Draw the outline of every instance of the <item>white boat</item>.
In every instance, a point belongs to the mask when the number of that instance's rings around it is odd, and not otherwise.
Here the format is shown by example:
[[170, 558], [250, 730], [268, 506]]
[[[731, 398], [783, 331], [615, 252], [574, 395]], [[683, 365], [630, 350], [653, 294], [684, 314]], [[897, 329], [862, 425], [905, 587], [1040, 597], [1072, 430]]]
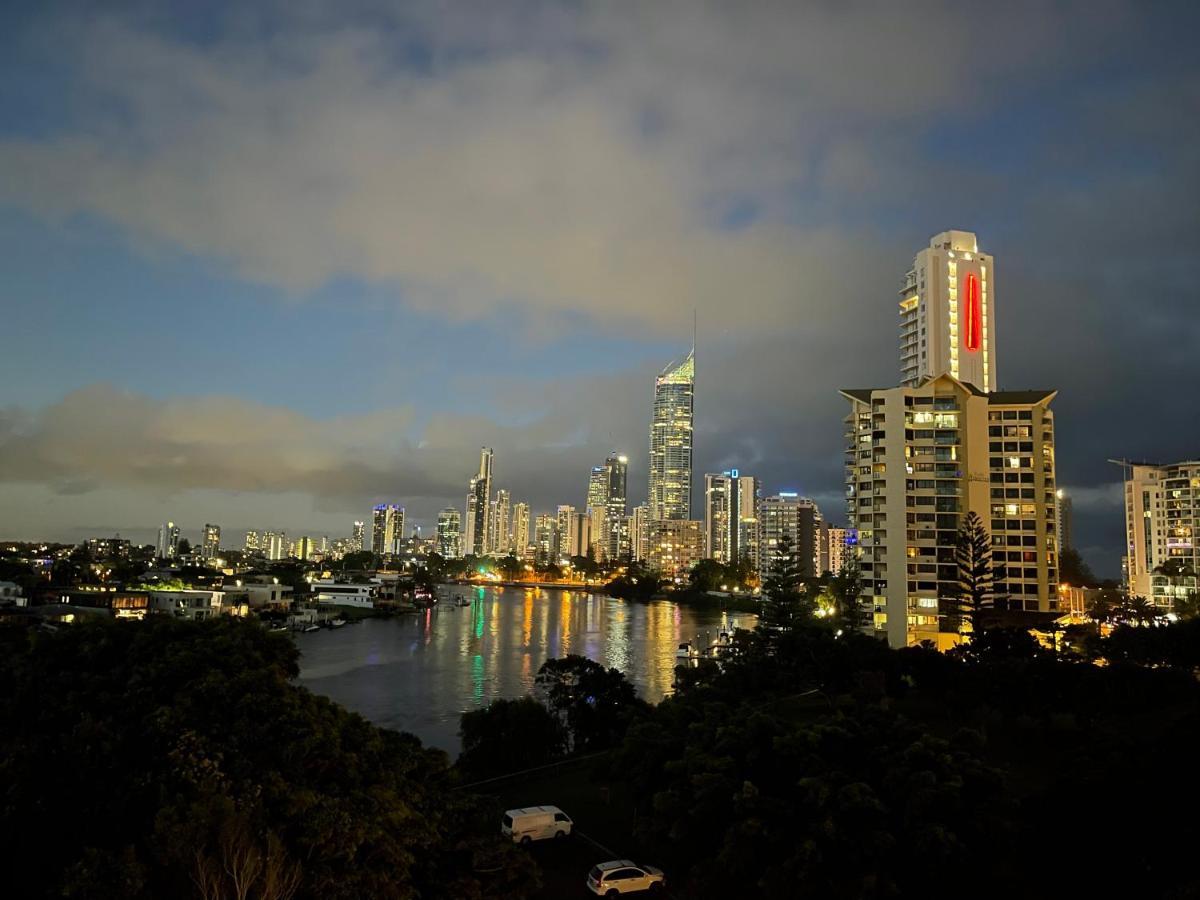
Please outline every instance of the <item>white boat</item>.
[[320, 630], [320, 626], [314, 623], [311, 623], [302, 628], [302, 632], [314, 632]]
[[347, 620], [343, 618], [336, 618], [331, 621], [330, 626], [333, 628], [339, 628], [347, 624]]
[[699, 657], [699, 653], [690, 642], [683, 642], [678, 645], [676, 653], [676, 660], [685, 661], [695, 659]]

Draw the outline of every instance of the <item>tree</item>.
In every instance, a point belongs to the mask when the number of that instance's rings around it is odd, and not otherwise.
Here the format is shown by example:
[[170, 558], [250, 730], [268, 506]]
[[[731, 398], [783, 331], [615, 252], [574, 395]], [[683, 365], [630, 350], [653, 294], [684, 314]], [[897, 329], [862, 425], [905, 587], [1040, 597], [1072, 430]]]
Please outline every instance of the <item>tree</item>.
[[590, 547], [587, 555], [577, 555], [570, 558], [571, 567], [577, 574], [587, 578], [593, 578], [601, 575], [601, 567], [596, 561]]
[[511, 581], [520, 578], [524, 571], [524, 563], [514, 554], [511, 553], [499, 561], [498, 567], [504, 578]]
[[861, 592], [861, 575], [857, 559], [852, 558], [846, 561], [840, 570], [828, 580], [828, 592], [833, 602], [836, 620], [845, 626], [852, 627], [857, 624], [859, 599]]
[[[424, 748], [412, 735], [382, 729], [295, 684], [298, 653], [289, 640], [248, 621], [224, 617], [199, 623], [153, 616], [143, 622], [99, 621], [74, 625], [55, 634], [0, 629], [0, 755], [5, 781], [5, 801], [0, 807], [9, 895], [27, 897], [231, 897], [286, 898], [299, 871], [298, 898], [445, 896], [479, 898], [486, 879], [518, 880], [511, 892], [522, 897], [531, 885], [528, 869], [495, 834], [494, 820], [479, 822], [480, 800], [451, 790], [453, 779], [443, 752]], [[485, 859], [497, 874], [480, 876]]]
[[727, 586], [729, 575], [727, 567], [717, 560], [713, 559], [703, 559], [696, 563], [689, 574], [690, 584], [693, 590], [703, 592], [719, 590]]
[[1065, 548], [1060, 551], [1059, 562], [1059, 579], [1061, 583], [1077, 587], [1095, 585], [1096, 581], [1095, 575], [1077, 550], [1073, 548]]
[[549, 706], [566, 725], [572, 749], [577, 752], [588, 752], [612, 746], [623, 735], [627, 714], [646, 705], [637, 698], [636, 690], [619, 670], [605, 667], [583, 656], [570, 655], [562, 658], [547, 660], [536, 675], [536, 683], [545, 694]]
[[363, 550], [345, 554], [342, 559], [340, 568], [343, 573], [352, 570], [377, 570], [380, 565], [380, 559], [375, 553], [369, 550]]
[[187, 538], [181, 538], [178, 543], [177, 550], [177, 556], [185, 556], [191, 553], [192, 548], [190, 542]]
[[998, 578], [1004, 578], [1004, 570], [993, 563], [991, 541], [990, 536], [978, 514], [972, 511], [965, 518], [958, 532], [954, 556], [957, 572], [956, 591], [943, 597], [943, 607], [961, 633], [963, 623], [969, 624], [972, 631], [982, 631], [985, 618], [995, 606], [997, 595], [995, 584]]
[[789, 631], [800, 621], [811, 616], [814, 606], [812, 600], [804, 594], [802, 572], [790, 538], [784, 535], [777, 548], [776, 556], [762, 585], [764, 598], [762, 616], [765, 624], [776, 630]]
[[527, 696], [515, 700], [499, 699], [482, 709], [462, 714], [459, 732], [463, 749], [456, 766], [471, 778], [484, 778], [541, 765], [562, 756], [566, 749], [567, 735], [563, 725], [544, 705], [533, 698]]
[[1189, 620], [1200, 617], [1200, 592], [1192, 591], [1185, 597], [1176, 598], [1173, 611], [1180, 620]]

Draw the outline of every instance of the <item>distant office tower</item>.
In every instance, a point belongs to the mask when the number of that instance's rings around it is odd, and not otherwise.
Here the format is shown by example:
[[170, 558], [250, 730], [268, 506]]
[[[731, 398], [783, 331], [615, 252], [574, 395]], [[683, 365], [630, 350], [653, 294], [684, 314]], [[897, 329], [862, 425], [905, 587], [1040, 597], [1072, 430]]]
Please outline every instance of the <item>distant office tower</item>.
[[741, 475], [737, 469], [718, 474], [705, 474], [705, 556], [727, 564], [755, 554], [756, 540], [753, 546], [746, 539], [748, 533], [756, 529], [759, 488], [757, 478]]
[[570, 556], [570, 543], [571, 519], [575, 512], [575, 507], [568, 505], [558, 505], [556, 513], [556, 543], [554, 549], [555, 561], [562, 561]]
[[479, 473], [470, 480], [464, 520], [465, 527], [464, 552], [477, 556], [485, 556], [489, 547], [489, 501], [491, 490], [493, 459], [493, 451], [489, 448], [481, 448], [481, 455]]
[[245, 536], [244, 547], [244, 552], [250, 554], [258, 552], [261, 547], [259, 531], [247, 531]]
[[495, 500], [491, 503], [491, 513], [492, 519], [489, 530], [490, 553], [507, 554], [511, 548], [510, 525], [510, 496], [509, 491], [502, 489], [497, 489]]
[[1071, 497], [1060, 487], [1056, 492], [1058, 531], [1058, 545], [1060, 553], [1072, 547], [1072, 520], [1073, 506]]
[[159, 529], [157, 548], [157, 557], [163, 559], [174, 559], [178, 554], [178, 549], [180, 538], [180, 529], [172, 522], [166, 522]]
[[848, 533], [846, 529], [826, 525], [823, 531], [823, 548], [822, 571], [837, 574], [843, 570], [849, 557], [847, 553], [847, 537]]
[[608, 480], [608, 472], [606, 466], [594, 466], [591, 470], [588, 485], [585, 508], [589, 509], [596, 508], [603, 508], [607, 503]]
[[604, 465], [593, 467], [590, 474], [586, 508], [591, 515], [591, 545], [598, 560], [615, 560], [629, 552], [628, 526], [625, 522], [627, 510], [627, 478], [628, 460], [626, 456], [613, 453], [607, 457]]
[[536, 557], [539, 562], [546, 563], [557, 562], [559, 540], [557, 533], [557, 516], [544, 513], [536, 515], [535, 522], [534, 542], [536, 547]]
[[305, 561], [312, 559], [316, 548], [312, 537], [306, 535], [299, 538], [296, 542], [294, 556], [299, 559]]
[[221, 529], [218, 525], [208, 524], [206, 523], [203, 530], [201, 546], [202, 556], [205, 560], [217, 559], [219, 553]]
[[765, 580], [783, 557], [782, 548], [786, 539], [791, 546], [791, 553], [803, 578], [813, 578], [820, 574], [822, 517], [815, 502], [791, 492], [781, 492], [775, 495], [763, 498], [759, 505], [759, 580]]
[[399, 553], [399, 544], [403, 540], [404, 528], [404, 509], [398, 505], [390, 504], [382, 504], [374, 507], [373, 514], [372, 552], [379, 556], [392, 555]]
[[1127, 545], [1126, 549], [1127, 585], [1130, 593], [1153, 600], [1158, 606], [1170, 609], [1178, 597], [1196, 589], [1196, 577], [1200, 572], [1200, 458], [1166, 465], [1117, 461], [1123, 468]]
[[990, 529], [994, 563], [1005, 565], [1005, 580], [996, 582], [995, 593], [1009, 609], [1051, 612], [1058, 611], [1058, 564], [1055, 483], [1053, 391], [996, 391], [986, 394], [945, 374], [914, 387], [841, 391], [851, 406], [846, 422], [846, 478], [849, 527], [857, 532], [861, 586], [860, 605], [868, 629], [897, 647], [929, 640], [944, 648], [957, 643], [954, 615], [943, 616], [939, 598], [957, 595], [958, 583], [954, 554], [958, 532], [967, 514], [974, 511]]
[[514, 551], [519, 555], [525, 552], [530, 543], [530, 509], [528, 504], [524, 502], [519, 502], [513, 505], [512, 518], [512, 542]]
[[362, 552], [365, 548], [365, 529], [364, 522], [354, 520], [350, 542], [350, 552]]
[[945, 231], [931, 238], [929, 247], [918, 252], [900, 293], [901, 378], [904, 386], [917, 386], [925, 378], [946, 374], [986, 392], [996, 390], [995, 325], [995, 266], [992, 256], [979, 251], [976, 236], [971, 232]]
[[649, 517], [654, 520], [669, 519], [687, 520], [690, 516], [693, 434], [693, 406], [695, 369], [693, 348], [684, 361], [675, 367], [668, 366], [656, 379], [652, 422], [650, 430], [649, 476]]
[[[566, 532], [561, 539], [561, 551], [564, 558], [569, 558], [577, 556], [587, 556], [589, 549], [593, 547], [595, 540], [593, 530], [594, 524], [597, 519], [596, 511], [586, 512], [578, 512], [572, 511], [569, 516], [569, 524]], [[604, 518], [601, 511], [600, 519]]]
[[634, 561], [645, 561], [648, 553], [648, 536], [649, 510], [648, 504], [635, 506], [629, 519], [630, 551]]
[[446, 559], [457, 559], [462, 557], [461, 515], [455, 507], [447, 507], [438, 514], [437, 523], [437, 552]]
[[686, 579], [690, 571], [703, 557], [704, 548], [703, 523], [697, 520], [665, 519], [648, 522], [647, 562], [650, 568], [658, 570], [665, 578], [680, 581]]
[[[607, 560], [616, 560], [629, 553], [629, 538], [625, 520], [627, 515], [627, 484], [628, 460], [626, 456], [614, 453], [609, 456], [604, 464], [607, 474], [607, 489], [605, 501], [605, 516], [603, 526], [604, 553], [603, 558]], [[599, 536], [594, 536], [593, 540], [599, 542]]]
[[268, 560], [278, 561], [284, 558], [286, 546], [286, 535], [282, 532], [264, 532], [262, 536], [261, 548]]

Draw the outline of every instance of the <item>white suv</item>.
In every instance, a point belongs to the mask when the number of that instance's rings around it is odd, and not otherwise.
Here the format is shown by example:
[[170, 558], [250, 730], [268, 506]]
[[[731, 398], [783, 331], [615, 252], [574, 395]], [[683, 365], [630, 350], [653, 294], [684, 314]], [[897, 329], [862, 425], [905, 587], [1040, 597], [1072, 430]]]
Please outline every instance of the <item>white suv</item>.
[[598, 895], [609, 897], [613, 897], [623, 894], [649, 890], [659, 892], [665, 887], [665, 876], [661, 869], [650, 866], [639, 866], [628, 860], [615, 860], [598, 864], [590, 870], [586, 884], [589, 890]]

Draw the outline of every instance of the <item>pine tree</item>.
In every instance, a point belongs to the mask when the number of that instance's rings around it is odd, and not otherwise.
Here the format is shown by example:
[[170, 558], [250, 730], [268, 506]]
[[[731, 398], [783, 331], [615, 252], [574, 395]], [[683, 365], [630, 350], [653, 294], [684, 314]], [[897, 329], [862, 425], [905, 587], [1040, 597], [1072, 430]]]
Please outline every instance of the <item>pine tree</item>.
[[970, 625], [973, 632], [982, 631], [985, 617], [996, 605], [997, 595], [996, 582], [1004, 577], [1003, 567], [997, 567], [993, 561], [990, 535], [976, 512], [969, 512], [958, 531], [955, 550], [955, 561], [957, 569], [957, 581], [955, 593], [943, 597], [943, 611], [950, 615], [960, 631], [964, 622]]
[[802, 572], [790, 538], [785, 536], [778, 545], [776, 558], [763, 582], [762, 591], [764, 596], [763, 615], [766, 624], [780, 630], [791, 630], [799, 619], [811, 614], [811, 604], [804, 595]]

